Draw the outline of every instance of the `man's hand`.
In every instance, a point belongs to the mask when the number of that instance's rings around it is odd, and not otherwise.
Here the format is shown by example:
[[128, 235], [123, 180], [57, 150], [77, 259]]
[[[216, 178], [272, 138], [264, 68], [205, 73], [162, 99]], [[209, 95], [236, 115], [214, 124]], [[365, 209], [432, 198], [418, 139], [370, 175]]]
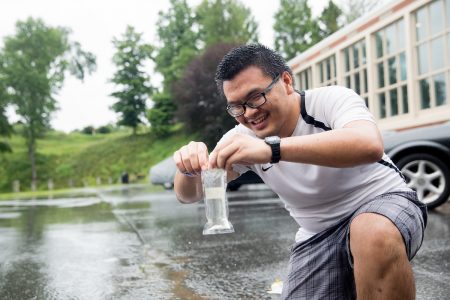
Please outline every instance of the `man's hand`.
[[271, 148], [263, 140], [241, 134], [235, 134], [219, 143], [211, 153], [209, 160], [209, 168], [223, 168], [229, 171], [232, 171], [232, 164], [252, 165], [253, 164], [262, 164], [270, 162], [272, 154]]
[[182, 147], [178, 150], [174, 152], [173, 157], [175, 163], [178, 170], [175, 175], [174, 186], [175, 193], [179, 201], [183, 203], [190, 203], [198, 201], [202, 198], [202, 194], [201, 175], [200, 177], [201, 171], [208, 168], [208, 151], [206, 146], [204, 143], [191, 141], [189, 144]]
[[178, 150], [174, 152], [173, 158], [176, 165], [179, 171], [184, 174], [196, 175], [200, 175], [202, 170], [208, 169], [208, 153], [207, 146], [202, 142], [197, 142], [191, 141], [189, 144], [182, 147]]

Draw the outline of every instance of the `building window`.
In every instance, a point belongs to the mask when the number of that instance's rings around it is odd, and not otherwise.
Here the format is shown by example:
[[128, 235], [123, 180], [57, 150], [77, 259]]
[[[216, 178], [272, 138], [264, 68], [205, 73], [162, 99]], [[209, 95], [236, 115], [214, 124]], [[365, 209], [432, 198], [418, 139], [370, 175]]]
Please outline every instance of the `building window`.
[[407, 89], [407, 70], [405, 48], [405, 42], [404, 38], [406, 34], [404, 20], [401, 19], [393, 23], [374, 33], [375, 53], [375, 64], [374, 68], [376, 75], [376, 92], [378, 104], [378, 117], [381, 119], [395, 116], [405, 114], [409, 112], [409, 107]]
[[364, 40], [361, 40], [343, 50], [344, 70], [344, 82], [345, 86], [353, 90], [364, 98], [364, 99], [368, 107], [368, 97], [367, 66], [366, 45]]
[[418, 94], [420, 98], [420, 109], [426, 109], [436, 107], [448, 104], [447, 96], [448, 94], [450, 61], [450, 0], [436, 0], [420, 8], [414, 13], [415, 25], [415, 48], [417, 63], [417, 70]]
[[312, 87], [312, 72], [311, 68], [309, 68], [307, 69], [302, 71], [297, 75], [298, 83], [297, 87], [298, 86], [300, 90], [304, 90], [311, 89]]
[[319, 86], [323, 86], [336, 85], [337, 81], [336, 76], [336, 64], [335, 55], [333, 55], [323, 60], [317, 64], [319, 75]]

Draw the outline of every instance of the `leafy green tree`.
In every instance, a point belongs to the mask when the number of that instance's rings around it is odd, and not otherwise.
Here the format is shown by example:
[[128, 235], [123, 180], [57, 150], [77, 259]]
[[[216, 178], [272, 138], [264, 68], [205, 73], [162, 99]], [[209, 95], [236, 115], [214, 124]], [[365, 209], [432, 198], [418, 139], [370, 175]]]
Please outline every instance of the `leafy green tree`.
[[98, 128], [96, 131], [97, 133], [104, 134], [108, 134], [112, 132], [112, 127], [109, 125], [103, 125], [99, 127]]
[[193, 57], [197, 55], [198, 51], [197, 47], [198, 35], [193, 29], [195, 22], [195, 17], [193, 12], [185, 0], [170, 0], [171, 6], [167, 12], [159, 11], [159, 18], [157, 22], [157, 30], [159, 41], [161, 46], [155, 49], [156, 54], [154, 56], [155, 70], [163, 75], [163, 92], [170, 92], [171, 84], [180, 78], [184, 69]]
[[159, 11], [159, 18], [157, 22], [157, 30], [160, 46], [156, 48], [154, 58], [155, 66], [155, 70], [163, 76], [162, 91], [156, 93], [152, 95], [153, 106], [149, 111], [147, 116], [150, 123], [152, 132], [159, 136], [166, 135], [174, 121], [174, 116], [176, 108], [172, 95], [172, 84], [180, 78], [187, 64], [197, 55], [198, 51], [197, 47], [198, 35], [192, 28], [195, 27], [195, 16], [193, 11], [188, 5], [186, 0], [170, 0], [171, 6], [167, 12]]
[[145, 117], [146, 109], [146, 101], [153, 89], [150, 83], [149, 77], [143, 69], [145, 61], [150, 59], [153, 49], [150, 45], [142, 42], [142, 34], [136, 32], [133, 27], [128, 26], [125, 33], [121, 39], [114, 38], [113, 42], [116, 52], [113, 57], [113, 61], [117, 69], [111, 81], [118, 86], [119, 90], [111, 94], [114, 97], [119, 99], [112, 107], [114, 111], [120, 114], [120, 119], [118, 124], [133, 128], [133, 135], [135, 135], [139, 124], [143, 122], [142, 118]]
[[342, 4], [343, 12], [345, 20], [345, 23], [348, 24], [367, 13], [371, 11], [381, 4], [386, 1], [368, 0], [344, 0]]
[[238, 45], [230, 43], [220, 43], [206, 49], [203, 54], [192, 61], [188, 66], [183, 76], [174, 86], [174, 95], [177, 102], [178, 109], [177, 114], [180, 120], [184, 122], [186, 130], [190, 133], [199, 134], [202, 140], [206, 142], [212, 148], [223, 134], [235, 125], [236, 121], [226, 113], [226, 101], [219, 94], [214, 79], [216, 68], [220, 61], [227, 52]]
[[81, 130], [81, 133], [89, 135], [93, 135], [95, 132], [95, 128], [93, 126], [89, 125], [85, 127]]
[[284, 55], [285, 59], [289, 60], [301, 53], [316, 43], [320, 40], [318, 24], [312, 17], [310, 8], [306, 0], [280, 0], [280, 7], [275, 16], [274, 30], [275, 32], [275, 49]]
[[171, 126], [175, 121], [176, 102], [174, 101], [173, 84], [180, 79], [187, 65], [204, 49], [219, 42], [236, 42], [243, 43], [257, 40], [257, 25], [248, 8], [244, 7], [238, 0], [205, 0], [193, 11], [188, 5], [186, 0], [171, 0], [171, 8], [166, 12], [160, 12], [157, 27], [158, 36], [162, 46], [156, 49], [157, 53], [154, 57], [155, 63], [155, 70], [163, 75], [163, 90], [151, 96], [154, 103], [148, 114], [148, 118], [151, 124], [152, 131], [159, 136], [167, 134]]
[[330, 0], [327, 5], [322, 12], [322, 13], [318, 19], [320, 40], [327, 37], [335, 32], [340, 29], [341, 25], [342, 25], [340, 21], [341, 17], [343, 13], [341, 9], [331, 0]]
[[[9, 124], [8, 119], [6, 115], [6, 108], [8, 104], [8, 102], [6, 90], [5, 86], [3, 85], [4, 81], [0, 77], [0, 137], [10, 136], [12, 129], [11, 125]], [[12, 150], [8, 143], [0, 140], [0, 153], [3, 152], [11, 152]], [[0, 70], [0, 76], [2, 76], [2, 72]], [[0, 61], [0, 66], [2, 65]]]
[[153, 106], [148, 112], [148, 119], [151, 125], [151, 129], [154, 134], [159, 137], [162, 137], [168, 134], [174, 122], [174, 116], [176, 109], [176, 104], [172, 101], [172, 97], [167, 93], [157, 93], [152, 96]]
[[234, 0], [204, 0], [197, 8], [196, 14], [199, 27], [199, 31], [200, 39], [206, 49], [210, 46], [219, 43], [237, 43], [258, 42], [258, 26], [249, 8], [245, 7], [240, 1]]
[[62, 86], [67, 70], [79, 79], [83, 79], [86, 71], [90, 73], [94, 71], [96, 66], [95, 57], [92, 53], [83, 51], [79, 43], [69, 41], [70, 32], [67, 28], [47, 26], [41, 19], [29, 18], [25, 21], [17, 21], [16, 26], [16, 32], [15, 36], [9, 36], [4, 39], [4, 47], [0, 54], [0, 79], [7, 92], [7, 96], [15, 108], [16, 114], [20, 117], [23, 124], [23, 133], [26, 139], [29, 161], [30, 159], [32, 184], [36, 184], [37, 177], [36, 162], [36, 139], [44, 134], [50, 126], [51, 115], [58, 108], [54, 96]]

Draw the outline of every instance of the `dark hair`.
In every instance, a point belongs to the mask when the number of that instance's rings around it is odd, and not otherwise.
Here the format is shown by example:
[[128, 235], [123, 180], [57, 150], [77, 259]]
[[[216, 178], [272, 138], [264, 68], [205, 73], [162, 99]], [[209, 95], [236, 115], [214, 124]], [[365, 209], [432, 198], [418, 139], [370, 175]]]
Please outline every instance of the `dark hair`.
[[281, 74], [286, 71], [290, 74], [294, 81], [292, 71], [280, 54], [261, 44], [249, 44], [237, 47], [233, 49], [224, 56], [217, 68], [215, 78], [219, 94], [224, 97], [223, 88], [223, 82], [227, 80], [232, 80], [238, 73], [251, 66], [259, 67], [264, 73], [274, 79], [279, 74]]

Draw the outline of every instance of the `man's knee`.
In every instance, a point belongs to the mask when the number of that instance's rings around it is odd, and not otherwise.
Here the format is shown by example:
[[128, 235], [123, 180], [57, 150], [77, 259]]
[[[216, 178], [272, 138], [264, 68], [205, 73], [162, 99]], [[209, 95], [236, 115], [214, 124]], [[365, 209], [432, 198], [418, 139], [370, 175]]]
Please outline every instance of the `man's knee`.
[[376, 265], [382, 271], [393, 266], [400, 260], [407, 259], [405, 247], [403, 239], [398, 229], [390, 220], [383, 216], [372, 213], [365, 213], [356, 217], [352, 222], [350, 226], [350, 248], [355, 264], [362, 262], [366, 264]]

